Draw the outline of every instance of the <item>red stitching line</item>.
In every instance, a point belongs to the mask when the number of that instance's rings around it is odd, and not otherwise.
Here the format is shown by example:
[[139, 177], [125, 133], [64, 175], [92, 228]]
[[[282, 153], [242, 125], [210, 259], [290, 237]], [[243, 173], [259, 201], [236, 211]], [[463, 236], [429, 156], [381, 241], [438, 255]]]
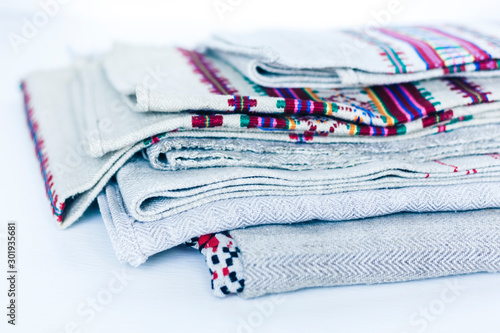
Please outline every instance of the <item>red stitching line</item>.
[[48, 158], [45, 151], [45, 146], [43, 138], [39, 134], [39, 125], [34, 116], [34, 111], [30, 103], [31, 97], [27, 90], [25, 81], [21, 82], [21, 87], [24, 97], [25, 110], [27, 117], [28, 127], [29, 127], [31, 136], [35, 146], [35, 152], [39, 160], [41, 173], [44, 181], [47, 197], [48, 197], [52, 208], [52, 212], [58, 222], [62, 222], [63, 214], [65, 207], [65, 202], [59, 203], [58, 200], [58, 196], [54, 188], [53, 177], [52, 173], [48, 169], [49, 165]]

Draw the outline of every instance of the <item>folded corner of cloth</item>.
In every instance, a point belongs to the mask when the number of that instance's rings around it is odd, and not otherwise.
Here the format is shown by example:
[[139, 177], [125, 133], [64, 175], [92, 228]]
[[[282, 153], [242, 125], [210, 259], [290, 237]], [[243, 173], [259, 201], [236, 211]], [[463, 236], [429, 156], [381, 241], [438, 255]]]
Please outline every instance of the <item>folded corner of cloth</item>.
[[[131, 160], [119, 172], [116, 180], [109, 183], [98, 200], [106, 227], [110, 234], [114, 249], [121, 261], [138, 266], [150, 256], [183, 243], [197, 236], [256, 225], [296, 223], [313, 220], [340, 221], [383, 215], [405, 211], [414, 212], [459, 211], [500, 207], [499, 183], [494, 181], [468, 182], [453, 185], [409, 186], [391, 188], [377, 187], [356, 191], [312, 192], [305, 183], [306, 191], [301, 192], [300, 187], [282, 184], [273, 191], [265, 191], [265, 187], [256, 187], [248, 192], [239, 190], [244, 185], [236, 183], [221, 190], [210, 186], [206, 187], [190, 180], [207, 180], [218, 175], [209, 174], [214, 170], [195, 170], [197, 177], [189, 178], [189, 172], [182, 177], [176, 172], [167, 172], [151, 169], [145, 161]], [[161, 181], [165, 177], [172, 179], [174, 183]], [[243, 180], [247, 179], [244, 173], [240, 172]], [[268, 182], [265, 176], [261, 183]]]
[[464, 23], [459, 25], [442, 24], [411, 26], [388, 26], [371, 29], [369, 33], [364, 28], [356, 28], [331, 31], [258, 31], [243, 33], [221, 32], [201, 45], [205, 53], [211, 53], [229, 63], [254, 82], [262, 86], [279, 88], [284, 87], [339, 88], [400, 83], [446, 76], [491, 76], [498, 75], [500, 52], [500, 30], [497, 24], [479, 24]]
[[477, 211], [434, 213], [404, 213], [344, 222], [312, 222], [284, 225], [273, 225], [257, 226], [193, 238], [187, 245], [195, 248], [205, 255], [211, 276], [215, 296], [223, 296], [234, 293], [248, 299], [272, 293], [282, 293], [304, 288], [399, 282], [454, 275], [482, 272], [500, 272], [500, 209], [486, 209]]

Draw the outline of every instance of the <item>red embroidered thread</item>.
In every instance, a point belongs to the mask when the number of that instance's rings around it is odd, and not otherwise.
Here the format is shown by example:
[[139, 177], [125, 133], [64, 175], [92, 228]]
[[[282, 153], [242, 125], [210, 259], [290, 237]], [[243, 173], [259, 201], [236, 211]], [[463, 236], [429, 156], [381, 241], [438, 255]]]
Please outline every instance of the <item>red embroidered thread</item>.
[[480, 86], [467, 80], [464, 78], [460, 78], [449, 78], [445, 79], [449, 87], [450, 85], [450, 90], [455, 91], [461, 95], [465, 98], [470, 98], [471, 100], [470, 105], [475, 104], [485, 103], [489, 102], [488, 96], [492, 92], [484, 92]]
[[228, 99], [228, 106], [233, 107], [234, 107], [234, 112], [247, 112], [251, 111], [251, 108], [257, 106], [257, 100], [255, 99], [251, 99], [247, 96], [238, 96], [234, 95], [232, 99]]
[[54, 188], [53, 177], [52, 173], [48, 170], [49, 166], [48, 158], [44, 150], [45, 146], [44, 141], [39, 134], [39, 125], [34, 116], [34, 111], [30, 104], [31, 98], [27, 90], [25, 81], [21, 82], [21, 87], [24, 97], [25, 110], [27, 117], [28, 127], [29, 127], [31, 136], [35, 146], [35, 152], [39, 160], [41, 172], [43, 177], [47, 196], [48, 196], [52, 209], [53, 214], [58, 222], [62, 222], [63, 214], [65, 207], [65, 202], [58, 202], [58, 196]]
[[193, 68], [195, 73], [202, 75], [202, 82], [211, 85], [211, 92], [216, 94], [225, 95], [236, 95], [239, 93], [235, 88], [231, 87], [229, 82], [226, 78], [219, 76], [219, 72], [208, 60], [200, 53], [179, 48], [178, 50], [187, 58], [190, 64]]

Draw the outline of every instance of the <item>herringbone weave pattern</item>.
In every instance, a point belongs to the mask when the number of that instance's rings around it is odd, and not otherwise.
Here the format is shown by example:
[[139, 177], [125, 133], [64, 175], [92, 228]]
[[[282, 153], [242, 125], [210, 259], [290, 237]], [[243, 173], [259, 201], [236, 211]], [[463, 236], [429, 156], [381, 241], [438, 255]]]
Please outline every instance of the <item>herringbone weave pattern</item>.
[[500, 272], [500, 209], [465, 212], [417, 214], [408, 213], [348, 222], [334, 223], [314, 222], [291, 225], [275, 225], [255, 227], [231, 231], [231, 235], [240, 250], [243, 272], [238, 272], [238, 276], [245, 279], [245, 287], [241, 295], [245, 297], [254, 297], [270, 293], [286, 292], [302, 288], [405, 281], [451, 275], [479, 272]]
[[194, 237], [207, 234], [251, 226], [266, 224], [287, 224], [314, 220], [333, 221], [341, 221], [385, 215], [400, 212], [425, 212], [458, 211], [500, 207], [500, 182], [466, 184], [445, 186], [413, 187], [349, 192], [326, 195], [274, 196], [266, 196], [220, 200], [152, 222], [137, 222], [125, 209], [122, 196], [116, 183], [110, 183], [99, 197], [98, 202], [116, 254], [120, 260], [135, 266], [139, 265], [152, 255], [183, 243]]

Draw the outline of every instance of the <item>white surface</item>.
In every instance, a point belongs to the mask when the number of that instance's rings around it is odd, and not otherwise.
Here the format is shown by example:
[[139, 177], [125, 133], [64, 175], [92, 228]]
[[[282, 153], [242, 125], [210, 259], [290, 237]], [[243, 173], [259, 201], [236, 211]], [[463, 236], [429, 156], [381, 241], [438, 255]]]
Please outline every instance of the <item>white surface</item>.
[[[209, 275], [202, 256], [192, 249], [177, 248], [155, 256], [144, 265], [136, 269], [117, 263], [97, 208], [93, 207], [80, 221], [66, 231], [60, 231], [54, 226], [37, 161], [27, 127], [18, 84], [23, 75], [35, 69], [60, 67], [70, 63], [73, 54], [101, 52], [109, 46], [111, 40], [152, 43], [175, 42], [189, 46], [215, 29], [252, 29], [266, 27], [322, 28], [330, 26], [364, 24], [374, 19], [371, 13], [387, 8], [389, 1], [308, 1], [220, 0], [235, 6], [221, 21], [214, 8], [212, 0], [186, 1], [132, 1], [74, 0], [69, 2], [17, 53], [12, 49], [7, 37], [10, 32], [20, 33], [24, 18], [30, 19], [40, 8], [36, 1], [3, 0], [0, 6], [0, 145], [1, 149], [0, 180], [0, 257], [0, 332], [64, 332], [73, 321], [82, 332], [344, 332], [498, 332], [500, 325], [500, 274], [478, 274], [470, 276], [385, 285], [314, 289], [287, 294], [278, 299], [267, 297], [255, 300], [243, 300], [236, 297], [217, 299], [211, 295]], [[391, 19], [395, 23], [432, 21], [441, 17], [445, 20], [481, 19], [481, 15], [492, 18], [498, 17], [499, 1], [401, 1], [403, 11]], [[18, 327], [6, 325], [5, 306], [7, 299], [5, 238], [1, 238], [10, 219], [18, 222], [18, 256], [19, 268]], [[93, 317], [78, 314], [79, 307], [88, 310], [86, 302], [102, 293], [113, 280], [113, 273], [124, 270], [133, 280]], [[446, 284], [453, 282], [465, 288], [452, 300]], [[275, 300], [274, 310], [262, 314], [258, 305]], [[426, 320], [417, 313], [430, 306], [436, 314]], [[252, 326], [242, 328], [240, 320], [244, 320]], [[450, 302], [443, 304], [442, 297]]]

